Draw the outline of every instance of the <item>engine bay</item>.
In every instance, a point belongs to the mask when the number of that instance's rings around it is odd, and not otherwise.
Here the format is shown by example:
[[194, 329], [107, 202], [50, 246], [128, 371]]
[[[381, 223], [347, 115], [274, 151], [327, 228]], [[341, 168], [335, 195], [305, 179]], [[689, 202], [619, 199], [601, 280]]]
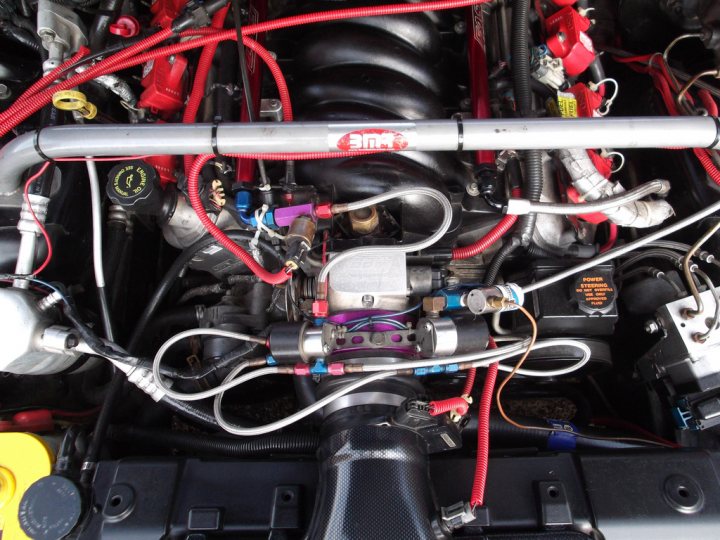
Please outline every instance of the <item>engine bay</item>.
[[0, 539], [337, 539], [522, 538], [527, 539], [716, 538], [720, 529], [720, 291], [720, 219], [720, 4], [711, 0], [412, 0], [395, 4], [371, 1], [169, 0], [0, 0], [0, 504]]

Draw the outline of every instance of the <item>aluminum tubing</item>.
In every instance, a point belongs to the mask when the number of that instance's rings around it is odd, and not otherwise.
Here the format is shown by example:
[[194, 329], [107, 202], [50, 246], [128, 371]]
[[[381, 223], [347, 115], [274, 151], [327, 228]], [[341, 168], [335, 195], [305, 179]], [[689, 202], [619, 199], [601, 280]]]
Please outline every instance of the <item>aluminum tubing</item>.
[[464, 133], [464, 148], [468, 150], [491, 149], [510, 149], [519, 150], [548, 149], [637, 148], [720, 148], [720, 125], [714, 117], [620, 117], [598, 119], [594, 118], [562, 119], [550, 118], [526, 119], [511, 119], [484, 121], [463, 121]]
[[[220, 153], [329, 152], [376, 149], [395, 151], [511, 150], [614, 147], [619, 148], [648, 148], [677, 147], [720, 148], [717, 119], [709, 117], [642, 117], [636, 118], [462, 120], [434, 120], [409, 122], [293, 122], [284, 124], [270, 123], [228, 123], [217, 126], [217, 146]], [[0, 149], [0, 195], [17, 191], [22, 173], [31, 166], [48, 158], [95, 156], [170, 154], [176, 155], [213, 153], [212, 124], [131, 124], [127, 125], [95, 125], [47, 127], [40, 132], [21, 135]]]
[[651, 194], [666, 194], [670, 188], [670, 183], [665, 180], [653, 180], [627, 191], [606, 198], [580, 203], [551, 203], [535, 202], [524, 199], [510, 198], [507, 203], [507, 213], [514, 215], [523, 215], [531, 213], [558, 215], [575, 215], [605, 212], [637, 201]]

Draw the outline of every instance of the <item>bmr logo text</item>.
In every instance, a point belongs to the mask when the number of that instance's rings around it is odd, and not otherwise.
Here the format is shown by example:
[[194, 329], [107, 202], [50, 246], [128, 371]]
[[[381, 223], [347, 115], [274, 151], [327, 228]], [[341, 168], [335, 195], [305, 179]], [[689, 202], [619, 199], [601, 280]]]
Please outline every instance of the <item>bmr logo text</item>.
[[403, 134], [391, 130], [377, 129], [365, 129], [351, 132], [346, 134], [339, 139], [336, 146], [341, 150], [346, 151], [373, 150], [392, 150], [397, 151], [402, 150], [408, 147], [408, 142]]

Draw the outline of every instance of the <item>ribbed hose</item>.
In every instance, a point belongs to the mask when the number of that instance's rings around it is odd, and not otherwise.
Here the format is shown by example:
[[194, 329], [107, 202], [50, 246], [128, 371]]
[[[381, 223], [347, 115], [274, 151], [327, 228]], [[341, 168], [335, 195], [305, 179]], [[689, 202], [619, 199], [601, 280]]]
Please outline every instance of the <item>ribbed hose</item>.
[[520, 240], [518, 236], [512, 236], [506, 240], [502, 247], [497, 252], [486, 270], [483, 282], [487, 284], [493, 284], [496, 280], [503, 264], [508, 257], [513, 253], [516, 248], [520, 246]]
[[[518, 428], [506, 422], [497, 414], [491, 414], [489, 426], [491, 439], [496, 447], [500, 444], [504, 447], [513, 446], [533, 445], [541, 448], [547, 448], [551, 432], [533, 428], [525, 429]], [[641, 443], [599, 438], [595, 439], [583, 437], [576, 437], [575, 442], [576, 448], [599, 449], [620, 449], [645, 448], [649, 446]], [[514, 418], [526, 425], [547, 428], [548, 424], [541, 420], [533, 418]], [[581, 430], [584, 434], [601, 437], [607, 435], [594, 432], [588, 428]]]
[[125, 60], [160, 43], [173, 36], [173, 31], [169, 29], [163, 29], [89, 68], [81, 73], [67, 79], [50, 88], [40, 91], [26, 99], [19, 99], [9, 108], [0, 115], [0, 137], [8, 133], [14, 127], [52, 101], [52, 96], [59, 91], [72, 89], [79, 85], [89, 81], [102, 74], [116, 71], [116, 65]]
[[[498, 363], [493, 363], [488, 368], [485, 381], [481, 395], [478, 416], [478, 444], [476, 464], [470, 502], [472, 506], [484, 506], [485, 490], [487, 479], [489, 460], [490, 436], [490, 412], [493, 400], [494, 390], [498, 372]], [[490, 348], [497, 348], [493, 341], [491, 341], [492, 345]]]
[[165, 448], [172, 448], [188, 452], [209, 453], [230, 457], [245, 457], [260, 456], [270, 453], [313, 454], [319, 446], [320, 440], [319, 435], [312, 433], [291, 433], [275, 434], [254, 439], [233, 439], [164, 430], [147, 429], [129, 426], [113, 426], [108, 432], [109, 437], [116, 440], [147, 444]]
[[[533, 99], [531, 86], [530, 65], [528, 42], [529, 27], [528, 23], [531, 0], [515, 0], [513, 5], [511, 29], [512, 35], [512, 72], [516, 106], [519, 116], [524, 118], [532, 116], [532, 109]], [[526, 198], [535, 202], [539, 201], [542, 193], [543, 184], [542, 153], [538, 150], [528, 150], [523, 153], [525, 162], [524, 193]], [[520, 240], [519, 245], [526, 246], [530, 244], [535, 227], [536, 217], [533, 213], [520, 217], [516, 234]]]
[[[52, 89], [38, 94], [26, 100], [17, 100], [13, 105], [0, 115], [0, 138], [13, 128], [52, 100], [52, 95], [57, 91], [71, 89], [102, 74], [110, 73], [145, 62], [138, 53], [146, 51], [173, 36], [173, 30], [169, 28], [160, 31], [99, 62], [87, 70], [60, 83]], [[487, 2], [487, 0], [440, 0], [420, 3], [385, 5], [345, 9], [307, 14], [245, 26], [242, 35], [247, 36], [283, 28], [329, 21], [361, 17], [389, 15], [460, 8]], [[221, 31], [182, 43], [159, 49], [152, 53], [160, 56], [166, 56], [228, 39], [237, 39], [236, 34], [234, 30]], [[195, 35], [205, 33], [193, 31]]]
[[[201, 103], [204, 97], [207, 79], [210, 72], [219, 43], [215, 42], [209, 44], [204, 47], [198, 60], [192, 87], [189, 96], [182, 118], [182, 123], [194, 123]], [[229, 7], [225, 7], [218, 11], [213, 17], [211, 24], [212, 29], [221, 29], [228, 11]], [[187, 175], [192, 164], [193, 156], [187, 154], [184, 158], [184, 168]]]
[[30, 49], [39, 54], [41, 50], [39, 43], [30, 37], [25, 30], [13, 25], [8, 21], [0, 21], [0, 33], [4, 34], [18, 43]]
[[513, 215], [505, 215], [488, 233], [475, 243], [467, 246], [452, 249], [452, 256], [453, 260], [460, 260], [472, 257], [484, 251], [494, 244], [514, 225], [518, 218]]

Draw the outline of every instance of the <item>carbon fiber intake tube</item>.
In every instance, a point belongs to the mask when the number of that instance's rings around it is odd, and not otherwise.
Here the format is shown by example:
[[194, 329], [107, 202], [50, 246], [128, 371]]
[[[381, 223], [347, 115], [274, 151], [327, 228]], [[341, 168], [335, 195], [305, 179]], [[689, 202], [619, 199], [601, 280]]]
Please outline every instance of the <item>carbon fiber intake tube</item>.
[[438, 515], [432, 491], [425, 445], [421, 437], [412, 431], [392, 426], [374, 425], [360, 425], [335, 433], [322, 441], [318, 455], [320, 463], [320, 479], [313, 517], [307, 536], [308, 540], [353, 540], [361, 538], [380, 540], [450, 538], [439, 526]]

